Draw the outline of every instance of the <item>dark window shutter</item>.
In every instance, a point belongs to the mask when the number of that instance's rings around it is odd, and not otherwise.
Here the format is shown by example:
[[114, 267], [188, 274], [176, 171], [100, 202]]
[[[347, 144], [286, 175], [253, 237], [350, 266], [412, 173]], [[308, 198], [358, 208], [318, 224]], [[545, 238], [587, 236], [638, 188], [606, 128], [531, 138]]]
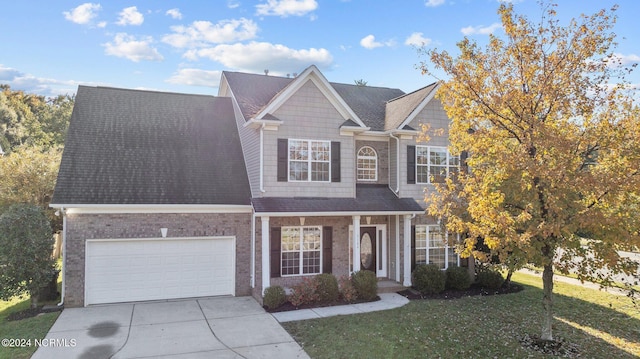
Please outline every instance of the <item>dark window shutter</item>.
[[287, 172], [288, 168], [288, 139], [278, 139], [277, 146], [277, 182], [287, 182], [288, 180]]
[[280, 277], [281, 269], [281, 227], [272, 227], [270, 235], [270, 257], [271, 277], [273, 278]]
[[323, 239], [322, 248], [323, 254], [322, 252], [323, 262], [323, 273], [332, 273], [332, 227], [325, 226], [323, 229]]
[[340, 142], [332, 141], [331, 144], [331, 182], [341, 182], [341, 159]]
[[416, 147], [412, 145], [408, 145], [407, 148], [407, 184], [416, 184]]
[[416, 266], [416, 255], [415, 251], [416, 243], [416, 230], [415, 225], [412, 225], [411, 228], [411, 272], [412, 270], [412, 273]]

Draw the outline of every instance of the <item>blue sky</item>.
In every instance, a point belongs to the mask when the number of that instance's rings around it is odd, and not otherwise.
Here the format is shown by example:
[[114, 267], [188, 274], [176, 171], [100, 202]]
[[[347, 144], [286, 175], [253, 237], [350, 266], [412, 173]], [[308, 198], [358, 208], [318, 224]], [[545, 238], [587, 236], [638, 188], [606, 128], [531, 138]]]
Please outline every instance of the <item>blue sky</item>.
[[[267, 68], [272, 76], [299, 73], [312, 63], [318, 66], [329, 81], [348, 83], [363, 79], [371, 86], [394, 87], [409, 93], [436, 80], [420, 74], [417, 65], [426, 59], [418, 54], [415, 46], [424, 43], [427, 47], [456, 52], [455, 44], [465, 36], [484, 44], [491, 32], [499, 37], [502, 31], [496, 11], [500, 3], [496, 0], [210, 0], [197, 1], [117, 0], [67, 1], [4, 0], [0, 8], [0, 83], [8, 84], [14, 89], [50, 96], [75, 93], [79, 84], [193, 93], [216, 94], [221, 70], [261, 73]], [[637, 20], [640, 16], [640, 4], [637, 0], [601, 1], [564, 0], [557, 7], [558, 17], [564, 23], [582, 13], [589, 14], [617, 3], [619, 20], [614, 30], [618, 35], [617, 53], [627, 63], [640, 62], [640, 36]], [[513, 0], [516, 11], [534, 20], [540, 17], [540, 8], [535, 0]], [[629, 80], [640, 85], [640, 74], [636, 73]]]

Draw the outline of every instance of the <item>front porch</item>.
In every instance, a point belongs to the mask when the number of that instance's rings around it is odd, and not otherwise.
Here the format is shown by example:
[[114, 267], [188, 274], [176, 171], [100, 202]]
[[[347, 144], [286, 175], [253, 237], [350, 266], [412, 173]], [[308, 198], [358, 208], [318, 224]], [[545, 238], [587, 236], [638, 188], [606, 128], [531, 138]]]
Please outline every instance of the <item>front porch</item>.
[[407, 287], [396, 281], [389, 279], [379, 278], [378, 283], [378, 294], [387, 293], [395, 293], [406, 289]]

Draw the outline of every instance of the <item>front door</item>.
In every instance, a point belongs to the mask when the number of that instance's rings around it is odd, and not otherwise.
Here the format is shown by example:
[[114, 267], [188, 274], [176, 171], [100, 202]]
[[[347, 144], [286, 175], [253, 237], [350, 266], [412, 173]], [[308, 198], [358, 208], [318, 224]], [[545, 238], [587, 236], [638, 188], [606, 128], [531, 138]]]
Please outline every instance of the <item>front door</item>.
[[376, 227], [361, 227], [360, 249], [361, 265], [361, 269], [376, 272]]

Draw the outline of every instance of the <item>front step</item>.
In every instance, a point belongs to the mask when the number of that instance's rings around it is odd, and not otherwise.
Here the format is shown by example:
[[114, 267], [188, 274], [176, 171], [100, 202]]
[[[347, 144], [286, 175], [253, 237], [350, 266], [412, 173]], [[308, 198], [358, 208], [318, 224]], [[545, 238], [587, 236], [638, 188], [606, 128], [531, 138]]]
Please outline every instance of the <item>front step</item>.
[[377, 292], [378, 294], [383, 293], [393, 293], [401, 291], [407, 289], [400, 283], [392, 280], [384, 279], [382, 280], [378, 280], [378, 288]]

